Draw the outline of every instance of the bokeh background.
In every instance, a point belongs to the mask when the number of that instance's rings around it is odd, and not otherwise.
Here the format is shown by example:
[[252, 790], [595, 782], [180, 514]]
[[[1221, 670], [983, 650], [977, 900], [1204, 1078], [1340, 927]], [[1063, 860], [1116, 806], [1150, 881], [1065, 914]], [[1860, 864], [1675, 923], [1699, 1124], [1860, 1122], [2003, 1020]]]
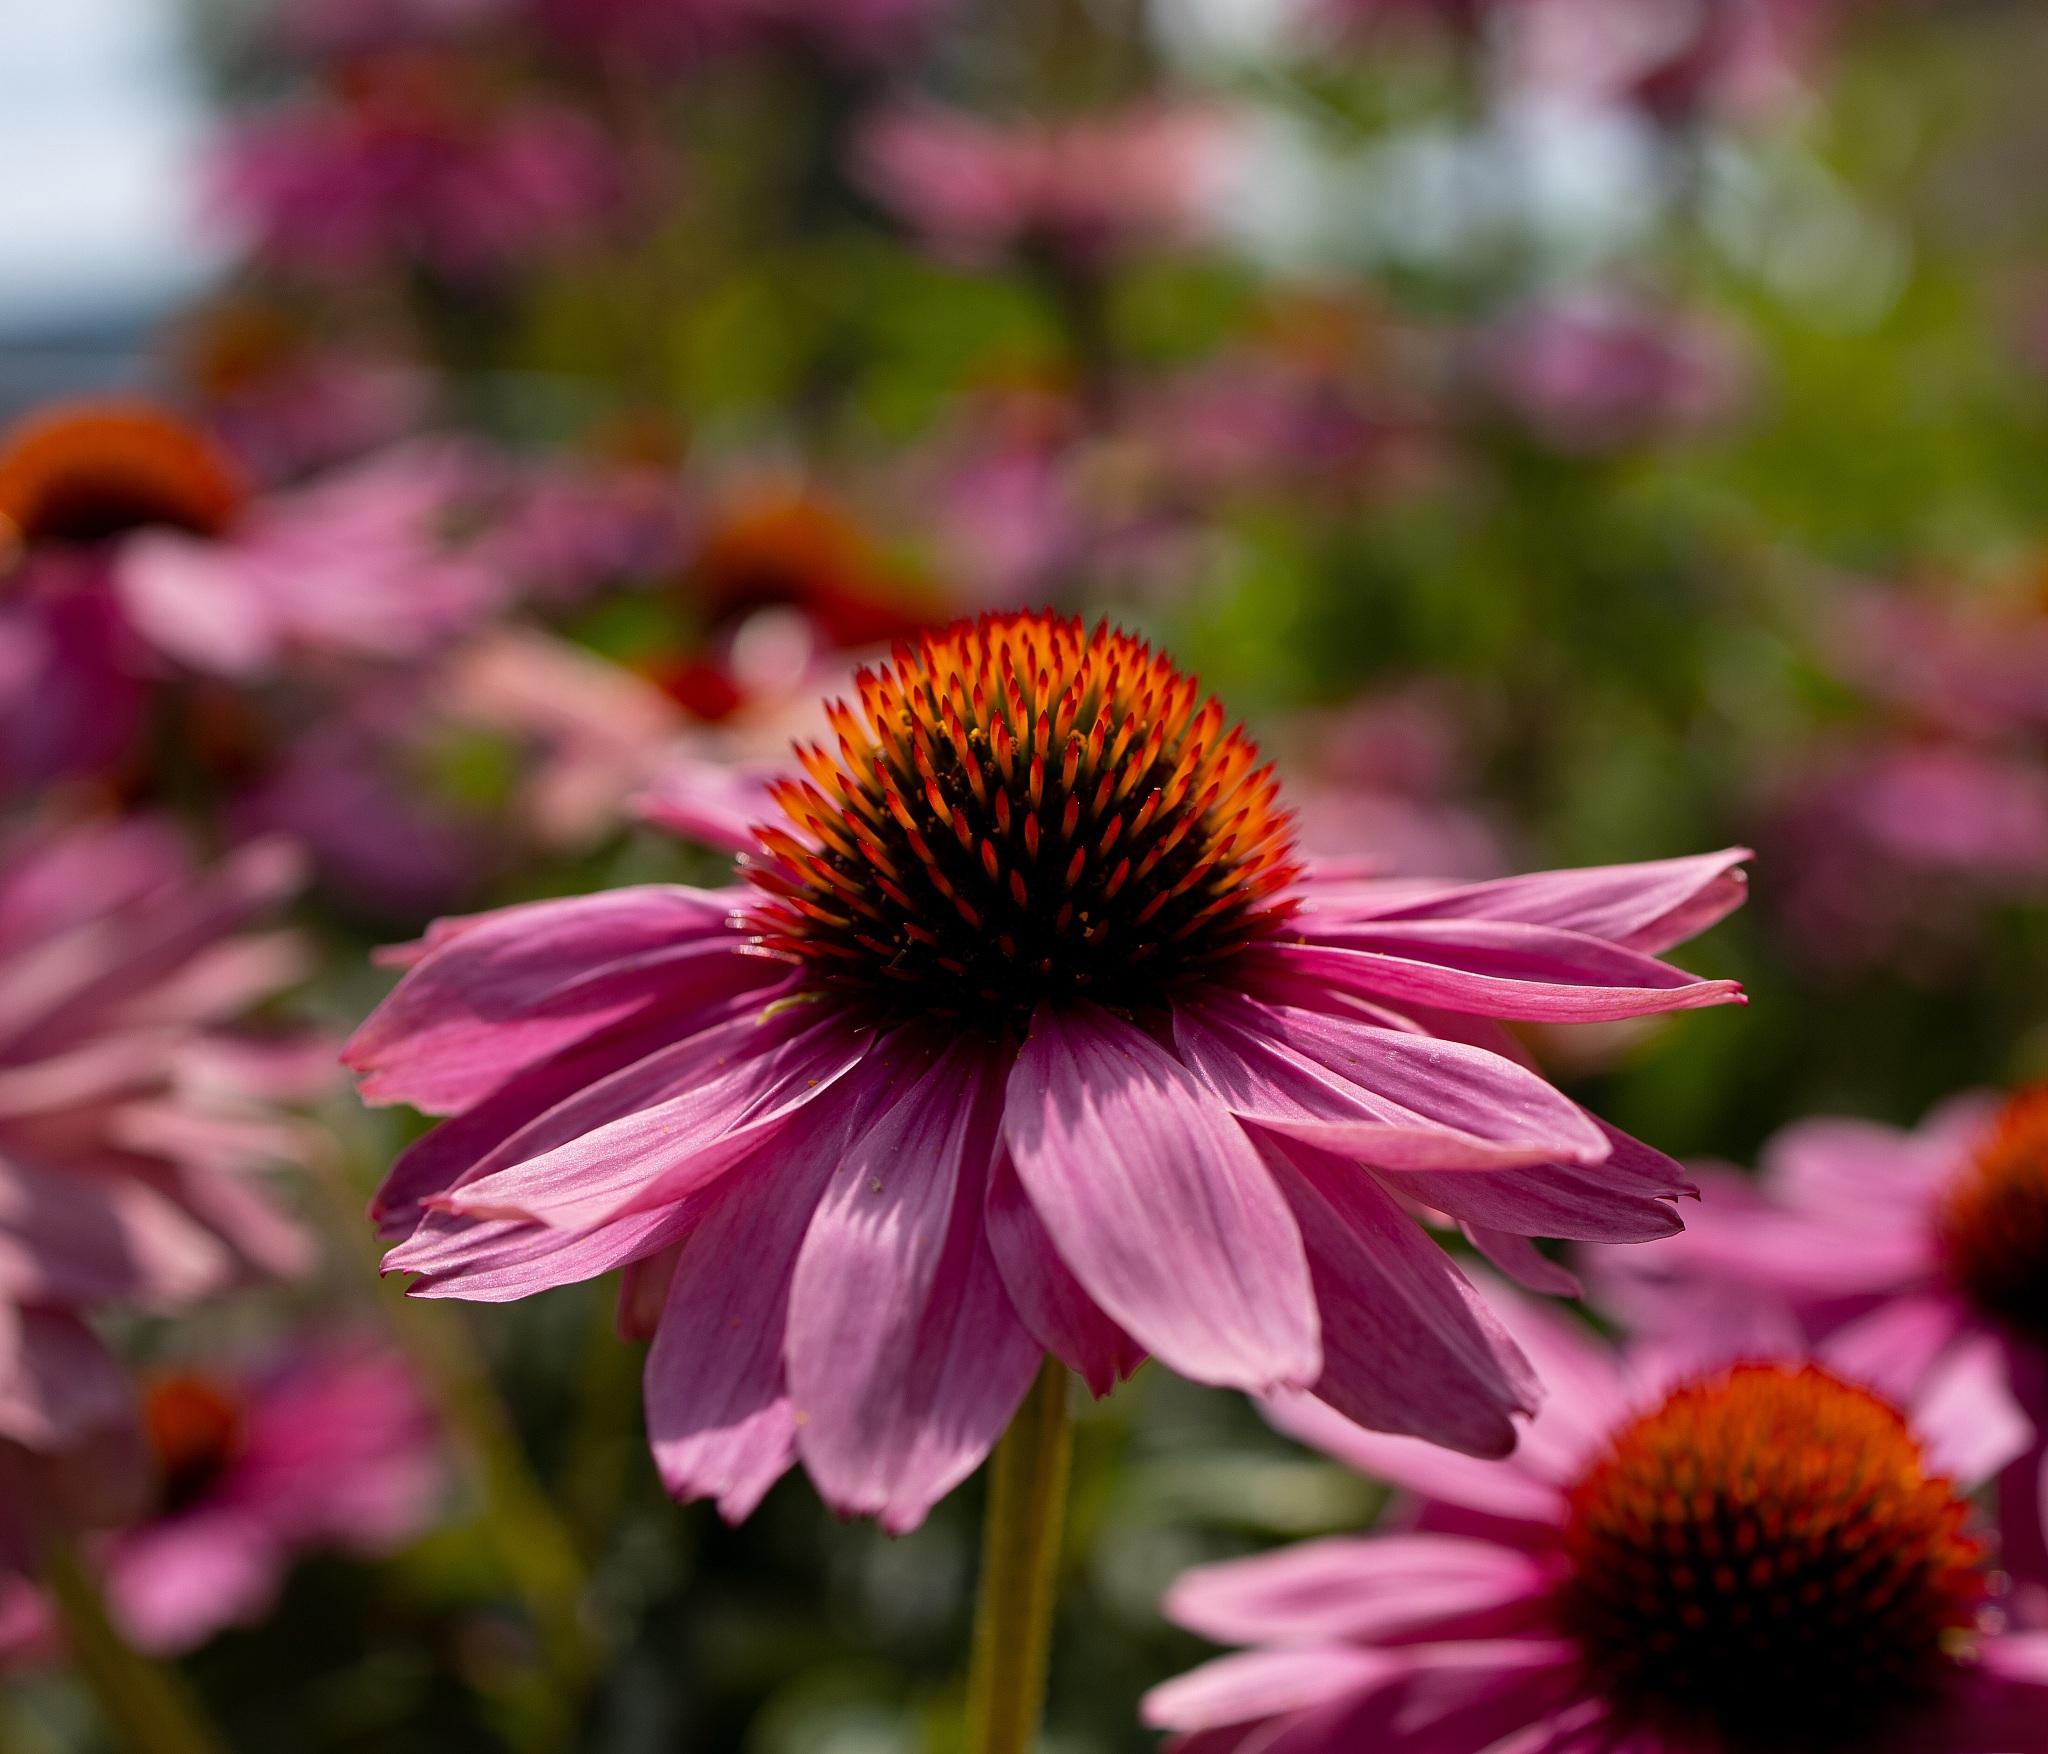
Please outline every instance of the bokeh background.
[[[619, 882], [714, 877], [718, 859], [636, 823], [628, 803], [678, 762], [771, 756], [856, 655], [922, 623], [993, 606], [1053, 603], [1140, 627], [1201, 673], [1280, 760], [1313, 851], [1447, 875], [1755, 846], [1754, 902], [1691, 957], [1748, 985], [1750, 1010], [1530, 1036], [1552, 1074], [1607, 1118], [1677, 1154], [1746, 1163], [1774, 1127], [1814, 1111], [1909, 1121], [1949, 1091], [2048, 1072], [2048, 179], [2048, 14], [2022, 0], [199, 0], [81, 0], [9, 12], [0, 59], [0, 415], [109, 389], [150, 395], [208, 425], [284, 508], [340, 483], [373, 506], [333, 520], [311, 596], [445, 591], [448, 611], [406, 648], [214, 673], [92, 770], [11, 778], [16, 808], [149, 808], [217, 845], [265, 829], [308, 848], [313, 879], [294, 909], [316, 952], [285, 1009], [340, 1033], [389, 983], [369, 954], [440, 914]], [[894, 1754], [948, 1746], [958, 1701], [979, 1486], [902, 1541], [833, 1521], [797, 1476], [741, 1530], [664, 1501], [639, 1432], [638, 1363], [599, 1284], [476, 1315], [379, 1291], [363, 1201], [413, 1124], [335, 1087], [277, 1184], [320, 1239], [312, 1270], [166, 1322], [110, 1312], [101, 1326], [138, 1371], [246, 1355], [280, 1334], [347, 1328], [385, 1335], [439, 1413], [446, 1472], [423, 1528], [378, 1557], [307, 1556], [271, 1601], [183, 1657], [211, 1712], [246, 1751]], [[1047, 1740], [1055, 1754], [1140, 1750], [1136, 1696], [1203, 1653], [1155, 1614], [1161, 1585], [1186, 1563], [1370, 1519], [1372, 1489], [1286, 1445], [1237, 1400], [1148, 1373], [1084, 1415]], [[88, 1754], [104, 1732], [63, 1666], [24, 1650], [10, 1666], [0, 1741], [27, 1754]], [[32, 673], [0, 715], [42, 710]]]

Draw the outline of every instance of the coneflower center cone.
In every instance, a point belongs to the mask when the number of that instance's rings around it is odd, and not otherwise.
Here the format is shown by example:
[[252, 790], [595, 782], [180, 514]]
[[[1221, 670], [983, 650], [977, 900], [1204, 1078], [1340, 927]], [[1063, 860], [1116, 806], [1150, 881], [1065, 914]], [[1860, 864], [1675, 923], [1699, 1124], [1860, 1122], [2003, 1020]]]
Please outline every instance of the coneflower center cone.
[[1903, 1417], [1884, 1401], [1813, 1366], [1748, 1365], [1681, 1389], [1620, 1433], [1574, 1490], [1564, 1544], [1573, 1569], [1559, 1599], [1564, 1622], [1581, 1644], [1591, 1677], [1622, 1720], [1708, 1754], [1849, 1754], [1881, 1749], [1939, 1702], [1957, 1647], [1975, 1625], [1985, 1600], [1984, 1547], [1968, 1530], [1969, 1508], [1946, 1480], [1930, 1475]]
[[158, 1469], [157, 1500], [160, 1514], [176, 1513], [203, 1498], [241, 1448], [245, 1419], [239, 1398], [223, 1386], [197, 1375], [180, 1374], [160, 1378], [148, 1386], [142, 1402], [143, 1428]]
[[1984, 1313], [2042, 1345], [2048, 1345], [2048, 1086], [2037, 1086], [2014, 1095], [1989, 1137], [1947, 1190], [1939, 1212], [1938, 1227], [1942, 1251], [1952, 1278]]
[[165, 528], [202, 536], [222, 535], [239, 516], [248, 495], [238, 470], [217, 444], [203, 433], [147, 403], [87, 402], [59, 406], [21, 421], [0, 443], [0, 547], [98, 542], [146, 528]]
[[927, 634], [855, 679], [857, 700], [828, 708], [831, 740], [798, 747], [805, 777], [782, 781], [775, 794], [789, 825], [761, 830], [764, 853], [747, 872], [766, 897], [750, 913], [758, 950], [803, 964], [820, 989], [886, 1018], [938, 1015], [998, 1031], [1020, 1029], [1039, 1002], [1077, 997], [1136, 1012], [1279, 930], [1291, 907], [1292, 833], [1269, 765], [1198, 682], [1129, 634], [1046, 615], [1004, 615]]

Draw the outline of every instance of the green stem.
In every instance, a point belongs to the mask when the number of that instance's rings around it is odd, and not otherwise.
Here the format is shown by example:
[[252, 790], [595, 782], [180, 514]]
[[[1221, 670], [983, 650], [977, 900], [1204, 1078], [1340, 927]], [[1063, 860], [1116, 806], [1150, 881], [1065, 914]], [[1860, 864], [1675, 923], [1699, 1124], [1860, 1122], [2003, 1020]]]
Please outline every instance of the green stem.
[[223, 1754], [225, 1746], [207, 1723], [197, 1700], [177, 1672], [136, 1651], [116, 1628], [87, 1565], [69, 1538], [53, 1527], [43, 1537], [43, 1576], [72, 1664], [91, 1689], [109, 1725], [132, 1754]]
[[1035, 1745], [1042, 1713], [1072, 1446], [1072, 1425], [1068, 1372], [1050, 1358], [992, 1457], [968, 1691], [966, 1754], [1028, 1754]]

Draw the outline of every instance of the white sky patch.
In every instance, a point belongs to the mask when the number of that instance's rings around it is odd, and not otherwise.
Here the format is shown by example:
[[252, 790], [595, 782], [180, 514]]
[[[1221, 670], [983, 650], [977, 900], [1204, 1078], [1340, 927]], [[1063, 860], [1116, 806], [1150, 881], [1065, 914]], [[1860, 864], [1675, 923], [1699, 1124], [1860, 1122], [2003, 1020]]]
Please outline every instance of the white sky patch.
[[0, 33], [0, 223], [0, 335], [107, 320], [175, 302], [203, 285], [219, 264], [221, 249], [203, 210], [202, 179], [209, 124], [179, 32], [179, 8], [158, 0], [16, 0]]

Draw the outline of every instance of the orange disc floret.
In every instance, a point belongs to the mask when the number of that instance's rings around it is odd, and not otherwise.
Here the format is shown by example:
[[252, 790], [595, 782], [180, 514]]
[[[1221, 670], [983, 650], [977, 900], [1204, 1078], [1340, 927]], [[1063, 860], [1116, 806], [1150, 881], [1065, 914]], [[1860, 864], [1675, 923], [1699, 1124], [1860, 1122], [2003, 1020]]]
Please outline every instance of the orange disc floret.
[[0, 440], [0, 525], [12, 539], [6, 546], [96, 542], [148, 527], [164, 527], [202, 536], [220, 536], [234, 523], [248, 497], [244, 481], [229, 457], [203, 433], [150, 404], [125, 400], [63, 403], [23, 419]]
[[1572, 1568], [1558, 1600], [1563, 1623], [1581, 1644], [1590, 1677], [1623, 1721], [1709, 1754], [1867, 1754], [1937, 1707], [1986, 1600], [1985, 1545], [1969, 1531], [1969, 1507], [1947, 1480], [1930, 1474], [1903, 1416], [1883, 1399], [1811, 1365], [1747, 1364], [1685, 1386], [1620, 1432], [1573, 1490], [1564, 1544]]
[[1119, 631], [1045, 614], [991, 615], [920, 636], [880, 668], [856, 673], [857, 702], [829, 706], [832, 741], [797, 748], [807, 777], [784, 780], [774, 793], [790, 824], [761, 830], [762, 855], [747, 872], [768, 898], [751, 913], [759, 949], [805, 964], [821, 986], [890, 1014], [941, 1014], [1014, 1030], [1041, 1001], [1083, 997], [1130, 1012], [1158, 1001], [1173, 982], [1202, 974], [1276, 930], [1292, 907], [1292, 829], [1271, 770], [1213, 697], [1146, 644]]
[[211, 1379], [191, 1374], [176, 1374], [159, 1378], [145, 1389], [142, 1406], [144, 1431], [158, 1468], [159, 1511], [175, 1511], [201, 1498], [240, 1449], [244, 1426], [243, 1406], [234, 1394]]
[[2008, 1101], [1991, 1132], [1944, 1194], [1937, 1219], [1941, 1249], [1952, 1277], [1985, 1313], [2037, 1340], [2048, 1340], [2048, 1084], [2021, 1090]]

